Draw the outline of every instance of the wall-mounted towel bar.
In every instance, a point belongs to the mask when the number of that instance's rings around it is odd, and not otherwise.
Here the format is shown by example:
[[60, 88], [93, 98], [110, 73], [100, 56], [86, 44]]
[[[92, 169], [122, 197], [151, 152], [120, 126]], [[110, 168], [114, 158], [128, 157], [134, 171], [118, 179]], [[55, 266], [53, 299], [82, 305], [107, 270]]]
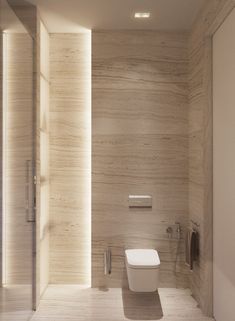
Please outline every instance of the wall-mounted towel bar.
[[199, 233], [193, 228], [188, 228], [186, 235], [185, 243], [186, 247], [186, 252], [185, 250], [186, 258], [186, 265], [189, 266], [191, 271], [193, 271], [195, 261], [197, 261], [199, 256]]

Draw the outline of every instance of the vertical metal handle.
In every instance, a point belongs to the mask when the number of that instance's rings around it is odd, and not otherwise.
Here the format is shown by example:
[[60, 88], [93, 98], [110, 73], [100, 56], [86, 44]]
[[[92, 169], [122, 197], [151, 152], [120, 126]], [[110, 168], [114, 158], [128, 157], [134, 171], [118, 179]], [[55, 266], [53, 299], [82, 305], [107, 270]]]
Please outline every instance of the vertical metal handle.
[[25, 203], [26, 217], [26, 221], [29, 222], [33, 222], [35, 221], [34, 208], [34, 192], [33, 171], [32, 162], [31, 160], [27, 160], [26, 163], [26, 177], [25, 196]]
[[112, 268], [111, 259], [111, 251], [109, 247], [104, 253], [104, 274], [106, 275], [111, 274], [111, 266]]

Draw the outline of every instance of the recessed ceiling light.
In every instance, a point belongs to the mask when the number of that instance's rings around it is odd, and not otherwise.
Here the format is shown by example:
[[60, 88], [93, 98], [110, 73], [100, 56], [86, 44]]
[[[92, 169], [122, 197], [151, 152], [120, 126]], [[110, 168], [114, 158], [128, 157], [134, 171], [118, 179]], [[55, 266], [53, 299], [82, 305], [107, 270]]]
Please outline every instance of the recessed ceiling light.
[[146, 18], [150, 18], [150, 12], [136, 12], [134, 15], [135, 18], [143, 18], [141, 19]]

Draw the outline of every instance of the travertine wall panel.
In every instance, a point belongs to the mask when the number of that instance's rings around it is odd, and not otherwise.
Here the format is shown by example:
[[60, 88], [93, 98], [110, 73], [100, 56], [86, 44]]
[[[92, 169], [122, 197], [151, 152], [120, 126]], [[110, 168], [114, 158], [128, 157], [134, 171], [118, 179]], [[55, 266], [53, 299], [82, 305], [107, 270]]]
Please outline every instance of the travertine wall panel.
[[[118, 287], [126, 284], [124, 261], [124, 248], [156, 248], [159, 252], [161, 260], [161, 286], [178, 287], [188, 287], [187, 271], [184, 264], [184, 240], [178, 241], [175, 222], [180, 221], [184, 231], [187, 224], [188, 210], [188, 40], [187, 34], [132, 31], [115, 32], [109, 31], [93, 32], [92, 53], [92, 87], [92, 219], [92, 285]], [[128, 209], [128, 194], [145, 194], [153, 196], [153, 209]], [[112, 275], [104, 277], [103, 253], [108, 247], [112, 249]], [[166, 229], [170, 225], [174, 231], [173, 239], [167, 239]]]

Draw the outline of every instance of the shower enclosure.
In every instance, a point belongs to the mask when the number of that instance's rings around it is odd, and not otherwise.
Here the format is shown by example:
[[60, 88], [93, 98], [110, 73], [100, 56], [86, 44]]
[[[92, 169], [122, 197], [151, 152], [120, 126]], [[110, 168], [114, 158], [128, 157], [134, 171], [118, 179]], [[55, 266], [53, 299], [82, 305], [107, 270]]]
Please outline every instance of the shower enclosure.
[[13, 319], [15, 314], [18, 320], [27, 320], [37, 305], [37, 286], [36, 265], [38, 264], [36, 243], [37, 231], [36, 218], [39, 208], [36, 195], [38, 191], [37, 178], [37, 145], [36, 84], [35, 69], [36, 61], [35, 50], [36, 12], [33, 7], [23, 0], [18, 1], [12, 0], [1, 0], [0, 5], [1, 18], [0, 25], [1, 48], [0, 67], [1, 97], [0, 101], [1, 113], [1, 155], [2, 163], [1, 170], [2, 208], [0, 222], [1, 231], [0, 238], [1, 245], [0, 260], [1, 265], [0, 286], [0, 312]]

